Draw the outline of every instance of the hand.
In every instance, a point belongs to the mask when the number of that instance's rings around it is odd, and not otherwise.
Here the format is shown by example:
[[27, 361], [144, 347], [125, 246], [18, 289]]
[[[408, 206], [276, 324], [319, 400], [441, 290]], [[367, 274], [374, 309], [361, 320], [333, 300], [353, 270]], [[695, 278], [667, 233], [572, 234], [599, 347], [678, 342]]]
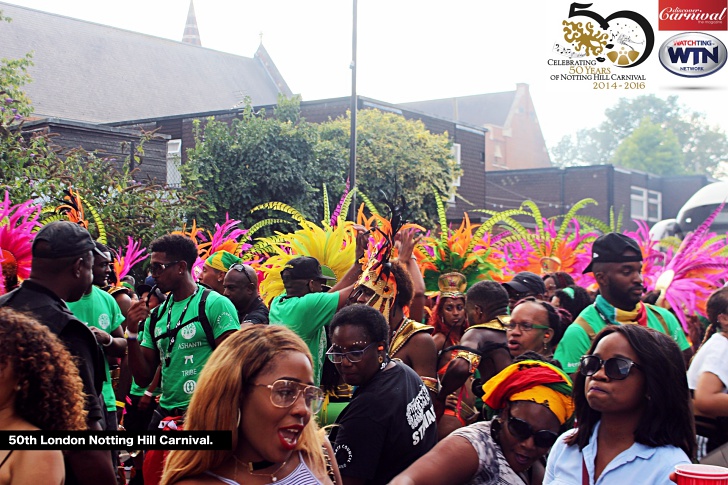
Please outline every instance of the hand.
[[356, 242], [356, 259], [357, 261], [363, 257], [367, 248], [369, 240], [368, 236], [370, 231], [369, 231], [363, 226], [355, 223], [352, 227], [357, 231]]
[[95, 327], [89, 327], [96, 339], [97, 343], [101, 344], [105, 346], [108, 346], [113, 338], [110, 334], [102, 330]]
[[451, 394], [446, 397], [445, 407], [451, 411], [457, 412], [458, 398], [454, 395], [456, 394]]
[[419, 243], [421, 236], [414, 236], [419, 229], [415, 228], [410, 228], [400, 232], [401, 234], [401, 242], [397, 259], [404, 264], [407, 264], [412, 257], [415, 246]]
[[148, 297], [132, 303], [127, 312], [126, 321], [127, 319], [127, 331], [133, 333], [138, 333], [140, 323], [147, 319], [150, 314], [150, 310], [147, 306], [147, 301]]
[[154, 398], [153, 396], [149, 396], [145, 394], [143, 395], [142, 395], [138, 403], [138, 409], [141, 411], [148, 409], [151, 403]]

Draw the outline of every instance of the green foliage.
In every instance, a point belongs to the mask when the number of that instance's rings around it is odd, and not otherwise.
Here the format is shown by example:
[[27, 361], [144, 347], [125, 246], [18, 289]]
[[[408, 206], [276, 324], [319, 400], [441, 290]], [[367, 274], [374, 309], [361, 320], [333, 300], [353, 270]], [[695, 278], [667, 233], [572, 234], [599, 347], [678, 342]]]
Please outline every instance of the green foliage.
[[[106, 237], [112, 248], [126, 245], [128, 235], [132, 235], [146, 245], [154, 238], [180, 226], [187, 208], [195, 202], [192, 198], [183, 199], [156, 186], [137, 181], [138, 170], [129, 171], [126, 161], [118, 171], [113, 160], [105, 159], [81, 149], [61, 153], [59, 148], [52, 145], [51, 138], [39, 133], [23, 134], [22, 117], [32, 112], [32, 108], [22, 88], [29, 78], [25, 71], [30, 64], [30, 56], [17, 60], [0, 59], [0, 106], [5, 109], [0, 117], [0, 195], [7, 189], [14, 204], [32, 199], [44, 205], [44, 221], [48, 222], [57, 217], [49, 213], [63, 202], [64, 190], [74, 188], [83, 199], [90, 232], [96, 238]], [[139, 141], [139, 150], [143, 150], [143, 143], [148, 137], [143, 135]]]
[[242, 220], [244, 226], [249, 227], [259, 220], [263, 214], [249, 214], [252, 207], [267, 201], [277, 201], [295, 207], [311, 220], [320, 220], [323, 214], [323, 204], [318, 200], [324, 183], [332, 194], [343, 193], [346, 174], [347, 158], [332, 142], [320, 138], [317, 126], [301, 119], [294, 111], [298, 111], [298, 100], [293, 99], [275, 110], [275, 116], [269, 118], [264, 111], [254, 112], [250, 105], [246, 105], [241, 118], [229, 124], [211, 119], [195, 121], [196, 146], [188, 152], [188, 161], [181, 169], [184, 191], [204, 191], [204, 202], [190, 215], [205, 227], [225, 219], [225, 214], [229, 213], [230, 218]]
[[[452, 181], [461, 174], [451, 155], [451, 144], [446, 134], [439, 135], [430, 133], [421, 121], [406, 119], [400, 115], [367, 108], [357, 113], [357, 188], [366, 193], [376, 207], [385, 207], [385, 202], [392, 202], [396, 183], [398, 195], [404, 195], [409, 211], [408, 220], [435, 227], [437, 210], [435, 199], [431, 198], [432, 186], [440, 194], [450, 194]], [[338, 146], [342, 156], [348, 154], [350, 137], [350, 120], [348, 115], [320, 125], [321, 137]]]
[[657, 124], [652, 122], [649, 118], [645, 118], [636, 129], [621, 142], [615, 151], [612, 162], [621, 167], [643, 170], [656, 175], [679, 175], [685, 173], [684, 156], [678, 139], [671, 129], [666, 129]]
[[[605, 110], [606, 120], [596, 128], [580, 130], [575, 134], [563, 138], [552, 151], [555, 164], [562, 166], [614, 163], [618, 165], [626, 161], [629, 167], [649, 171], [653, 165], [661, 166], [674, 150], [676, 140], [683, 157], [673, 159], [674, 164], [670, 173], [705, 174], [718, 177], [726, 174], [726, 162], [728, 158], [728, 138], [725, 132], [709, 125], [703, 114], [690, 111], [679, 103], [677, 95], [663, 99], [651, 94], [628, 99], [623, 97], [614, 107]], [[640, 165], [638, 159], [625, 156], [625, 152], [633, 154], [639, 153], [639, 146], [648, 145], [651, 138], [653, 144], [658, 136], [662, 134], [663, 153], [660, 160], [646, 160], [647, 164]], [[662, 131], [658, 133], [644, 125], [643, 130], [636, 138], [631, 136], [643, 125], [645, 119]], [[616, 159], [618, 147], [631, 138], [628, 145]]]

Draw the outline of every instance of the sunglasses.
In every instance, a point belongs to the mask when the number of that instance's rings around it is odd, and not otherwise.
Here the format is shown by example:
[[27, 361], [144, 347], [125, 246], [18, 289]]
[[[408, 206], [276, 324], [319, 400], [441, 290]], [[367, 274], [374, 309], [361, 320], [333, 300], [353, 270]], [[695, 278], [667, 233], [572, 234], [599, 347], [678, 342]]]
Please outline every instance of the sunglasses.
[[243, 273], [248, 281], [248, 284], [252, 285], [253, 283], [249, 275], [248, 274], [246, 269], [243, 264], [237, 263], [230, 266], [229, 270], [234, 270]]
[[376, 343], [371, 343], [361, 350], [357, 350], [345, 352], [341, 353], [332, 351], [333, 345], [326, 353], [326, 354], [330, 361], [335, 364], [340, 364], [344, 357], [351, 363], [356, 363], [360, 362], [363, 358], [363, 353]]
[[170, 267], [180, 262], [179, 260], [167, 263], [151, 263], [149, 267], [150, 272], [152, 276], [160, 274]]
[[303, 393], [307, 408], [314, 414], [318, 412], [322, 406], [324, 398], [324, 394], [322, 390], [316, 386], [308, 385], [295, 381], [281, 379], [276, 381], [272, 385], [257, 384], [252, 385], [266, 387], [270, 390], [270, 400], [273, 405], [280, 408], [288, 408], [292, 406]]
[[629, 359], [620, 357], [612, 357], [603, 362], [599, 357], [592, 355], [581, 356], [579, 369], [580, 373], [585, 376], [592, 376], [603, 367], [607, 377], [614, 380], [623, 380], [627, 378], [632, 368], [642, 369], [639, 365]]
[[514, 322], [512, 321], [506, 324], [503, 324], [503, 327], [508, 330], [515, 330], [518, 326], [522, 332], [529, 332], [534, 329], [550, 329], [550, 326], [539, 325], [527, 322]]
[[556, 441], [558, 437], [558, 434], [549, 430], [544, 430], [534, 431], [531, 425], [527, 422], [513, 416], [509, 416], [508, 421], [508, 428], [511, 434], [520, 441], [524, 441], [533, 436], [535, 446], [542, 448], [550, 448]]

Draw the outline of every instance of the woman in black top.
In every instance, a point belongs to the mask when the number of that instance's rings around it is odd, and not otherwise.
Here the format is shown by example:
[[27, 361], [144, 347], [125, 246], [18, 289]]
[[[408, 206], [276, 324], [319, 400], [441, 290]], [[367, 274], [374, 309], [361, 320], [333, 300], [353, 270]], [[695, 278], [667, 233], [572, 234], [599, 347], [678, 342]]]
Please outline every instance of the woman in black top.
[[352, 401], [339, 416], [330, 438], [333, 443], [344, 485], [371, 484], [385, 484], [435, 445], [437, 438], [434, 409], [426, 387], [414, 371], [400, 362], [390, 361], [386, 353], [389, 327], [386, 320], [379, 311], [366, 305], [356, 304], [343, 309], [336, 314], [330, 326], [332, 346], [327, 353], [346, 383], [356, 387]]

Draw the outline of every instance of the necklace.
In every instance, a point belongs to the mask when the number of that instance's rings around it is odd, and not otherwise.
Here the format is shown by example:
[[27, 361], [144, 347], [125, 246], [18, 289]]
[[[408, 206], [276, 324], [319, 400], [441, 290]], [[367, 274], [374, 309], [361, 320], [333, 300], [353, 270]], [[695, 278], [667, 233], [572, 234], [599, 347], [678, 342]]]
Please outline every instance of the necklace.
[[[244, 466], [247, 472], [252, 476], [270, 476], [271, 482], [275, 482], [279, 479], [275, 475], [287, 464], [287, 460], [282, 463], [276, 470], [271, 473], [253, 473], [254, 469], [255, 470], [266, 468], [275, 464], [269, 461], [253, 462], [244, 462], [240, 460], [234, 455], [233, 456], [236, 462]], [[236, 473], [237, 471], [237, 464], [236, 466]]]

